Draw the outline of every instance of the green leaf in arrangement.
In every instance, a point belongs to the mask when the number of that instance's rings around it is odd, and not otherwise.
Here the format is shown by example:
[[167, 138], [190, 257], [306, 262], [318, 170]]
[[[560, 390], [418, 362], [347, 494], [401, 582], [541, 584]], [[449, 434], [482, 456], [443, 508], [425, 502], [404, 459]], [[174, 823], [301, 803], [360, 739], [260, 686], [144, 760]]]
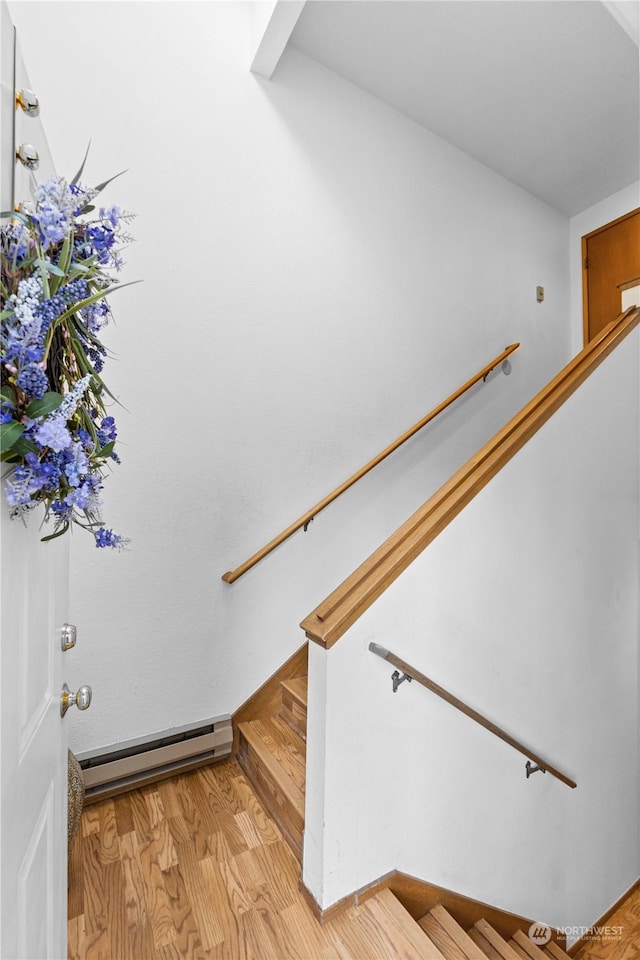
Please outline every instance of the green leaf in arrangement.
[[94, 189], [99, 193], [109, 184], [122, 175], [128, 171], [124, 170], [118, 173], [112, 177], [98, 185]]
[[7, 384], [0, 389], [0, 396], [1, 396], [13, 403], [15, 400], [15, 390], [11, 385]]
[[51, 294], [55, 295], [63, 280], [67, 275], [72, 254], [72, 245], [71, 234], [67, 233], [62, 246], [58, 260], [57, 271], [49, 271], [55, 274], [51, 282]]
[[47, 542], [62, 536], [66, 533], [69, 528], [69, 523], [65, 523], [59, 530], [54, 533], [47, 536], [41, 538], [41, 542]]
[[77, 330], [79, 330], [84, 338], [96, 344], [101, 344], [100, 339], [89, 331], [87, 327], [82, 323], [76, 314], [72, 319], [71, 317], [73, 323]]
[[24, 425], [15, 421], [11, 421], [0, 425], [0, 451], [4, 452], [10, 449], [20, 437], [24, 430]]
[[13, 454], [20, 457], [24, 457], [28, 452], [39, 453], [39, 448], [35, 443], [22, 436], [17, 441], [13, 443], [11, 450]]
[[41, 258], [36, 258], [33, 265], [39, 269], [42, 283], [44, 299], [49, 299], [50, 295], [50, 290], [47, 270], [45, 261]]
[[72, 180], [71, 185], [77, 184], [82, 174], [87, 159], [91, 144], [91, 139], [89, 141], [85, 155], [81, 165], [78, 171]]
[[100, 290], [96, 293], [76, 303], [57, 318], [57, 325], [66, 320], [72, 315], [101, 299], [105, 298], [114, 292], [136, 284], [142, 282], [138, 280], [120, 284], [115, 284], [110, 287]]
[[46, 416], [58, 409], [63, 400], [63, 396], [56, 392], [46, 392], [41, 399], [32, 401], [26, 408], [26, 412], [29, 417], [33, 419]]
[[115, 441], [109, 441], [103, 448], [96, 450], [94, 456], [97, 458], [109, 458], [113, 450], [115, 445]]
[[64, 277], [65, 275], [64, 271], [60, 269], [57, 265], [51, 263], [43, 259], [38, 258], [35, 262], [36, 265], [40, 267], [40, 268], [57, 277]]

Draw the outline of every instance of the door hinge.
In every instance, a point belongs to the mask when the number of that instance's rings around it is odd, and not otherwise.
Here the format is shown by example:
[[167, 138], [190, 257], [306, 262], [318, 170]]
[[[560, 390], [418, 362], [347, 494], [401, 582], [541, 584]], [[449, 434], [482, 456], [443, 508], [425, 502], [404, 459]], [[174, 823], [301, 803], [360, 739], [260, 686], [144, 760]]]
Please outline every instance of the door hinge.
[[588, 257], [585, 257], [584, 262], [584, 269], [588, 269], [589, 265], [589, 262]]

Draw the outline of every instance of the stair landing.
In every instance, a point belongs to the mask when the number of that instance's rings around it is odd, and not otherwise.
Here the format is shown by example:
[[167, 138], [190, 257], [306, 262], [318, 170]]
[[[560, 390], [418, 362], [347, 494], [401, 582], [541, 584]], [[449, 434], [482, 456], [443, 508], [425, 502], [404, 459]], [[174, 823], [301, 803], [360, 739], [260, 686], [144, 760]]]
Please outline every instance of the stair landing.
[[420, 929], [388, 890], [321, 926], [299, 891], [299, 865], [265, 813], [237, 763], [229, 759], [86, 807], [70, 858], [68, 906], [69, 957], [78, 960], [100, 957], [122, 960], [175, 960], [182, 957], [197, 960], [281, 960], [295, 957], [328, 960], [393, 960], [440, 960]]

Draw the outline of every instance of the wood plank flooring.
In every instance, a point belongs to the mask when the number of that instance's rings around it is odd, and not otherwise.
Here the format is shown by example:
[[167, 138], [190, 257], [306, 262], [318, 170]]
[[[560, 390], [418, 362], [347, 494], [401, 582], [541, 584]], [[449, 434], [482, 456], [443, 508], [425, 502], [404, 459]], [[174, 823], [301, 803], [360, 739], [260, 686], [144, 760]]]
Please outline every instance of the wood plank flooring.
[[401, 907], [373, 898], [321, 927], [298, 891], [299, 866], [273, 821], [267, 816], [235, 760], [207, 767], [86, 807], [69, 863], [69, 957], [73, 960], [173, 960], [177, 958], [243, 960], [302, 960], [420, 958], [429, 955], [418, 947], [423, 934]]
[[640, 889], [636, 889], [630, 896], [606, 922], [605, 927], [623, 927], [620, 939], [616, 937], [610, 939], [598, 938], [586, 943], [576, 955], [575, 960], [640, 960]]
[[[437, 960], [441, 953], [387, 890], [320, 926], [298, 889], [299, 865], [275, 823], [266, 813], [236, 761], [231, 759], [86, 807], [69, 863], [68, 924], [70, 960], [264, 960], [393, 960], [397, 958]], [[640, 893], [638, 889], [607, 922], [608, 927], [623, 926], [622, 940], [592, 940], [577, 953], [576, 960], [640, 960]], [[512, 941], [514, 952], [525, 960], [526, 954]], [[473, 937], [471, 949], [485, 945]]]

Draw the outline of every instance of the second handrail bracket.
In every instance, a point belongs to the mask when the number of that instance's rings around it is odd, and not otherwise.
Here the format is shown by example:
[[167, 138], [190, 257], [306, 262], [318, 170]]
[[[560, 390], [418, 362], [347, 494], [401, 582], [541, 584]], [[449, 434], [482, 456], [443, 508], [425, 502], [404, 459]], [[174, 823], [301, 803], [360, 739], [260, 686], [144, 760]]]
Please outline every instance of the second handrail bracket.
[[525, 765], [526, 769], [526, 778], [528, 779], [533, 773], [538, 772], [546, 773], [546, 769], [539, 765], [533, 765], [528, 759]]
[[392, 680], [393, 692], [396, 693], [400, 685], [405, 681], [411, 682], [412, 677], [405, 673], [401, 675], [398, 670], [393, 672], [391, 678]]

